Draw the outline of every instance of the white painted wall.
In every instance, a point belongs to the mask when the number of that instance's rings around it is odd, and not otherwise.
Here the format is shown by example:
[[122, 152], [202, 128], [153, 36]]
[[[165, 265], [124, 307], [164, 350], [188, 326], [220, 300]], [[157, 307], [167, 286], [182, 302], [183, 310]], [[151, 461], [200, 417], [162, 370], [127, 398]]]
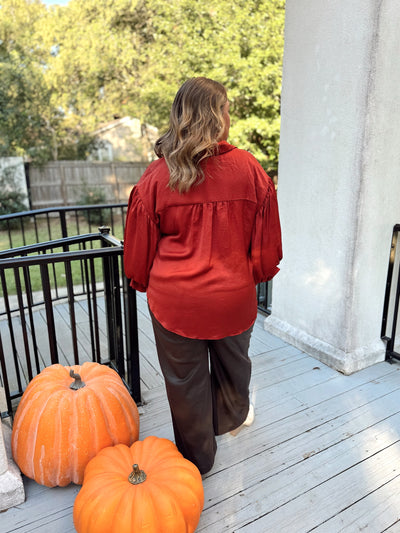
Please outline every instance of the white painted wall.
[[280, 272], [274, 281], [272, 314], [265, 322], [266, 328], [345, 373], [350, 373], [384, 358], [384, 343], [379, 339], [392, 226], [400, 220], [400, 34], [400, 13], [397, 0], [287, 0], [282, 105], [281, 141], [278, 194], [283, 234], [284, 256]]

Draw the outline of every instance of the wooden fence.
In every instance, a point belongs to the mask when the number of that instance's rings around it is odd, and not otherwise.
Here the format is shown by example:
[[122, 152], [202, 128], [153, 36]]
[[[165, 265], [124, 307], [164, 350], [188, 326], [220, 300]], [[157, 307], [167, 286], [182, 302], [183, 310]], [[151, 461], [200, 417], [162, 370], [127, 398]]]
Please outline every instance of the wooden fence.
[[101, 190], [105, 195], [105, 203], [114, 203], [127, 202], [133, 185], [137, 183], [149, 163], [145, 162], [100, 162], [78, 161], [57, 161], [48, 163], [40, 168], [29, 165], [27, 178], [31, 204], [31, 209], [37, 209], [58, 206], [76, 205], [82, 202], [83, 197], [87, 192]]

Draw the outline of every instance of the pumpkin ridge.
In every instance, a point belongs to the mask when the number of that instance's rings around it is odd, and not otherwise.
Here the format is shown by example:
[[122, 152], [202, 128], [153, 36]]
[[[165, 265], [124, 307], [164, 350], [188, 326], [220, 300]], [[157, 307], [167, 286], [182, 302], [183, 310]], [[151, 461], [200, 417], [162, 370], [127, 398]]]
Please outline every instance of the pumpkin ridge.
[[144, 491], [147, 489], [142, 485], [133, 485], [129, 484], [130, 486], [125, 488], [115, 513], [118, 518], [115, 525], [115, 531], [117, 532], [122, 530], [124, 524], [131, 524], [131, 530], [135, 531], [134, 523], [137, 519], [137, 513], [134, 508], [143, 500]]
[[[29, 413], [24, 410], [20, 411], [21, 415], [17, 418], [18, 410], [16, 414], [13, 425], [12, 438], [12, 452], [17, 464], [23, 473], [30, 477], [35, 476], [35, 457], [36, 441], [39, 428], [39, 424], [42, 416], [52, 398], [49, 394], [43, 403], [41, 408], [36, 414], [36, 419], [26, 420]], [[19, 449], [18, 441], [21, 430], [22, 432], [30, 435], [29, 440], [25, 441], [25, 445], [23, 450]], [[43, 395], [40, 390], [35, 397], [35, 400], [42, 400]]]
[[76, 371], [85, 377], [81, 379], [90, 379], [93, 383], [104, 380], [105, 376], [114, 376], [114, 374], [119, 378], [118, 373], [111, 368], [105, 365], [95, 362], [86, 362], [79, 367], [81, 372]]
[[[86, 417], [87, 425], [86, 427], [87, 433], [86, 437], [82, 439], [85, 446], [86, 444], [88, 456], [91, 458], [95, 456], [99, 450], [111, 444], [109, 436], [109, 431], [106, 424], [104, 412], [104, 405], [100, 398], [96, 395], [91, 387], [87, 387], [85, 390], [86, 393], [82, 399], [82, 411]], [[104, 440], [104, 429], [106, 433], [106, 443]], [[77, 402], [77, 407], [79, 408], [81, 402]], [[96, 415], [99, 411], [101, 413], [101, 417]], [[78, 416], [82, 414], [78, 412]]]
[[[151, 468], [156, 472], [163, 471], [165, 467], [164, 463], [168, 464], [173, 462], [175, 468], [176, 464], [180, 464], [180, 460], [184, 458], [177, 449], [175, 450], [172, 448], [166, 450], [164, 449], [160, 453], [156, 447], [157, 454], [150, 452], [145, 456], [151, 459]], [[176, 445], [170, 441], [173, 446]], [[167, 467], [171, 469], [171, 466]]]
[[[73, 518], [75, 526], [80, 522], [82, 527], [81, 531], [88, 531], [97, 533], [98, 529], [96, 522], [99, 518], [98, 505], [103, 511], [103, 497], [102, 492], [94, 479], [87, 483], [83, 484], [75, 500], [73, 512]], [[113, 494], [118, 495], [119, 491], [124, 490], [123, 484], [120, 482], [116, 483], [111, 481], [106, 487], [111, 489], [107, 504], [112, 505]], [[96, 525], [96, 529], [93, 529], [93, 525]], [[84, 503], [81, 506], [82, 498]], [[107, 533], [111, 533], [111, 531], [107, 531]]]
[[[158, 530], [167, 533], [184, 533], [187, 531], [186, 524], [186, 517], [181, 508], [177, 504], [177, 495], [172, 488], [171, 482], [174, 478], [169, 478], [170, 483], [162, 486], [154, 480], [151, 489], [151, 496], [155, 510], [155, 514], [157, 522]], [[182, 493], [180, 494], [179, 496], [181, 504]], [[163, 506], [162, 510], [160, 512], [160, 506]]]
[[[117, 403], [120, 409], [120, 412], [124, 420], [124, 427], [129, 428], [129, 432], [128, 439], [122, 439], [126, 442], [122, 442], [128, 445], [132, 443], [133, 439], [132, 438], [132, 432], [130, 428], [132, 425], [132, 421], [127, 415], [127, 413], [124, 407], [123, 400], [122, 396], [118, 397], [112, 392], [114, 391], [109, 391], [111, 396], [113, 396]], [[107, 417], [107, 420], [110, 426], [110, 427], [119, 426], [118, 421], [114, 413], [110, 411]], [[116, 444], [121, 441], [121, 438], [117, 439], [114, 430], [111, 434], [112, 438], [112, 443]]]
[[[129, 418], [125, 415], [124, 411], [121, 405], [121, 399], [120, 390], [115, 391], [116, 387], [121, 387], [118, 381], [114, 388], [108, 387], [108, 383], [103, 383], [103, 390], [100, 391], [96, 386], [91, 386], [90, 395], [97, 400], [98, 407], [101, 411], [105, 427], [107, 433], [108, 441], [107, 446], [115, 445], [120, 443], [130, 445], [138, 436], [138, 430], [135, 435], [136, 422], [133, 417]], [[121, 414], [125, 418], [121, 424]], [[107, 404], [107, 409], [104, 408]]]
[[102, 477], [104, 474], [113, 476], [115, 472], [121, 472], [121, 479], [126, 481], [130, 472], [128, 470], [126, 465], [130, 465], [131, 461], [131, 458], [129, 454], [129, 447], [123, 444], [118, 444], [112, 447], [115, 452], [110, 456], [109, 451], [109, 447], [104, 448], [89, 462], [85, 471], [85, 478], [87, 477], [91, 479], [96, 476]]
[[[96, 407], [101, 413], [102, 417], [102, 421], [104, 424], [104, 428], [106, 432], [108, 439], [109, 443], [107, 446], [113, 445], [112, 429], [109, 422], [108, 415], [105, 409], [105, 404], [111, 408], [109, 404], [106, 400], [106, 396], [103, 390], [101, 395], [92, 384], [89, 391], [87, 396], [87, 400], [89, 403], [96, 402]], [[96, 451], [98, 451], [106, 446], [101, 446], [99, 442], [97, 442], [95, 447]], [[98, 422], [97, 420], [91, 419], [91, 423], [95, 426]]]
[[96, 402], [96, 406], [92, 401], [92, 391], [89, 383], [86, 387], [77, 391], [71, 391], [72, 394], [76, 395], [76, 401], [72, 402], [75, 424], [70, 424], [70, 442], [74, 442], [76, 450], [80, 450], [81, 454], [77, 453], [73, 453], [73, 467], [71, 470], [71, 479], [74, 483], [81, 484], [82, 482], [84, 467], [83, 460], [86, 462], [95, 456], [98, 451], [102, 448], [99, 441], [99, 437], [100, 429], [98, 428], [99, 422], [95, 415], [100, 404], [102, 415], [103, 413], [103, 407], [100, 402]]
[[[168, 461], [166, 467], [161, 467], [159, 471], [159, 475], [152, 479], [153, 483], [158, 485], [162, 490], [170, 493], [175, 499], [179, 498], [180, 510], [185, 508], [186, 512], [182, 513], [187, 523], [192, 517], [193, 521], [193, 529], [190, 531], [194, 531], [198, 523], [201, 512], [204, 506], [204, 494], [201, 475], [196, 466], [182, 456], [181, 458], [176, 457], [176, 462]], [[198, 518], [193, 519], [193, 508], [199, 508]], [[175, 479], [172, 485], [170, 479]], [[196, 479], [198, 483], [193, 483]]]
[[[157, 470], [164, 461], [170, 457], [175, 459], [177, 453], [181, 455], [174, 444], [170, 440], [163, 438], [159, 438], [153, 435], [146, 437], [145, 441], [137, 441], [138, 448], [135, 449], [135, 455], [138, 459], [133, 462], [139, 462], [139, 458], [138, 455], [139, 449], [139, 443], [141, 452], [144, 446], [143, 442], [146, 442], [146, 452], [144, 457], [142, 460], [142, 468], [145, 469], [151, 465], [151, 470]], [[147, 462], [150, 461], [150, 464]]]
[[[129, 439], [123, 439], [127, 441], [123, 444], [131, 445], [139, 436], [140, 421], [137, 409], [132, 412], [132, 408], [130, 408], [129, 404], [135, 403], [129, 394], [124, 385], [121, 386], [124, 388], [118, 391], [118, 396], [114, 388], [107, 389], [109, 393], [115, 400], [120, 408], [121, 412], [125, 422], [123, 425], [117, 419], [116, 415], [114, 414], [114, 410], [109, 410], [108, 415], [113, 420], [114, 424], [109, 424], [113, 426], [112, 431], [112, 436], [119, 432], [114, 430], [114, 428], [120, 429], [123, 427], [129, 428]], [[113, 445], [122, 442], [120, 438], [113, 437]]]
[[[69, 455], [64, 453], [66, 437], [63, 433], [65, 432], [65, 428], [63, 426], [63, 422], [62, 417], [56, 417], [55, 423], [56, 429], [54, 436], [53, 451], [58, 459], [56, 465], [56, 471], [55, 476], [52, 477], [52, 482], [55, 486], [58, 480], [62, 479], [61, 484], [65, 482], [63, 479], [63, 471], [65, 471], [66, 467], [64, 463], [65, 459], [65, 455]], [[67, 412], [70, 408], [70, 398], [64, 394], [60, 396], [60, 401], [58, 407], [60, 410], [64, 408]]]
[[[136, 489], [135, 499], [139, 499], [139, 493], [140, 495], [140, 503], [141, 513], [133, 512], [132, 515], [132, 531], [140, 531], [144, 528], [149, 531], [161, 531], [158, 527], [159, 515], [157, 505], [157, 500], [155, 503], [153, 496], [153, 488], [149, 479], [148, 484], [144, 483], [138, 486], [133, 486], [132, 489]], [[148, 520], [143, 523], [143, 517]], [[133, 505], [131, 510], [134, 510]]]
[[151, 467], [146, 459], [146, 455], [144, 452], [144, 448], [143, 441], [137, 440], [129, 449], [129, 454], [130, 456], [129, 461], [131, 466], [135, 463], [139, 465], [142, 470], [144, 470], [147, 476], [151, 473]]
[[[71, 432], [71, 441], [76, 443], [76, 447], [85, 452], [84, 457], [85, 464], [94, 457], [103, 448], [111, 445], [112, 441], [106, 421], [105, 410], [105, 403], [98, 393], [96, 395], [89, 380], [86, 375], [85, 378], [88, 382], [86, 387], [78, 391], [74, 391], [73, 394], [80, 394], [73, 403], [74, 407], [76, 424], [70, 426]], [[83, 461], [82, 454], [74, 454], [74, 465], [72, 482], [82, 484], [83, 473], [85, 466], [82, 462]]]
[[[75, 447], [76, 439], [76, 428], [79, 424], [78, 415], [78, 409], [77, 402], [72, 401], [70, 406], [71, 412], [71, 419], [77, 422], [75, 424], [71, 424], [69, 428], [69, 435], [68, 442], [73, 443]], [[71, 459], [70, 472], [78, 472], [79, 468], [79, 457], [77, 453], [71, 453]]]
[[[61, 430], [62, 424], [61, 417], [55, 415], [59, 412], [65, 395], [62, 390], [56, 390], [49, 399], [41, 416], [38, 418], [36, 426], [37, 430], [34, 441], [35, 447], [33, 456], [34, 464], [38, 466], [34, 470], [34, 479], [47, 486], [56, 486], [58, 478], [55, 473], [60, 467], [60, 453], [55, 452], [57, 437], [57, 432]], [[64, 477], [60, 484], [64, 486], [69, 483], [69, 479]], [[49, 427], [51, 430], [49, 434]]]
[[[182, 480], [178, 481], [174, 480], [172, 487], [170, 481], [170, 476], [165, 480], [152, 481], [159, 486], [162, 491], [170, 493], [176, 502], [177, 498], [181, 509], [184, 504], [185, 508], [190, 508], [194, 505], [198, 505], [198, 501], [202, 502], [200, 509], [199, 518], [204, 505], [203, 495], [202, 491], [198, 491], [194, 490], [191, 482], [194, 478], [194, 476], [188, 476], [188, 478], [184, 483]], [[186, 520], [186, 513], [184, 513], [185, 518]], [[178, 469], [174, 469], [175, 472]]]
[[[19, 412], [23, 411], [25, 404], [33, 400], [35, 401], [38, 395], [41, 395], [49, 396], [49, 394], [55, 386], [47, 380], [42, 380], [40, 374], [33, 378], [26, 388], [24, 393], [18, 405], [20, 407]], [[17, 419], [18, 409], [16, 414], [15, 419]], [[48, 394], [46, 395], [45, 392]]]

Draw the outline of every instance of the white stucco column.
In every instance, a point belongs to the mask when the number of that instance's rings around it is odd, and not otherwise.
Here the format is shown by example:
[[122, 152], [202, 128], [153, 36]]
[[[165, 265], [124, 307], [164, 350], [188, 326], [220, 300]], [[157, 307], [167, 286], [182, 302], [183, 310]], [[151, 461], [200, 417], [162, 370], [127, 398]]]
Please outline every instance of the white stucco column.
[[398, 0], [287, 0], [283, 78], [281, 138], [278, 194], [283, 234], [284, 259], [273, 286], [272, 315], [265, 320], [266, 329], [344, 373], [350, 373], [384, 359], [385, 344], [379, 338], [392, 228], [400, 219], [400, 14]]
[[[25, 494], [22, 480], [20, 472], [18, 468], [12, 459], [11, 454], [11, 423], [0, 421], [0, 512], [17, 505], [21, 503], [25, 500]], [[0, 386], [0, 412], [6, 411], [4, 389]]]

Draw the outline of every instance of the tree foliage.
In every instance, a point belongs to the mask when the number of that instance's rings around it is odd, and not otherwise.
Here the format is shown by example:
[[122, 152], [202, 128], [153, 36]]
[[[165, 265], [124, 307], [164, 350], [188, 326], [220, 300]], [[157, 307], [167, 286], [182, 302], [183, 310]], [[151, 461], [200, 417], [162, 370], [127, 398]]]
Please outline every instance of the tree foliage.
[[48, 9], [38, 0], [3, 0], [0, 9], [0, 80], [20, 77], [21, 89], [14, 94], [0, 92], [0, 104], [6, 101], [7, 116], [2, 117], [2, 137], [7, 124], [18, 123], [25, 134], [23, 143], [21, 134], [6, 145], [10, 149], [28, 152], [31, 145], [53, 147], [47, 151], [49, 157], [84, 156], [93, 140], [90, 133], [99, 125], [117, 116], [131, 115], [163, 129], [167, 126], [172, 100], [181, 83], [190, 77], [202, 75], [216, 79], [226, 86], [231, 104], [232, 123], [230, 142], [252, 151], [270, 173], [276, 173], [279, 147], [279, 126], [281, 71], [283, 47], [284, 0], [168, 0], [71, 0], [66, 7], [57, 6]]
[[0, 16], [0, 155], [16, 155], [29, 154], [46, 159], [50, 158], [52, 130], [51, 121], [55, 121], [55, 116], [49, 108], [49, 100], [50, 96], [46, 86], [45, 77], [45, 57], [41, 52], [37, 38], [36, 25], [39, 18], [46, 15], [45, 7], [38, 3], [33, 4], [27, 3], [23, 0], [8, 0], [1, 2]]

